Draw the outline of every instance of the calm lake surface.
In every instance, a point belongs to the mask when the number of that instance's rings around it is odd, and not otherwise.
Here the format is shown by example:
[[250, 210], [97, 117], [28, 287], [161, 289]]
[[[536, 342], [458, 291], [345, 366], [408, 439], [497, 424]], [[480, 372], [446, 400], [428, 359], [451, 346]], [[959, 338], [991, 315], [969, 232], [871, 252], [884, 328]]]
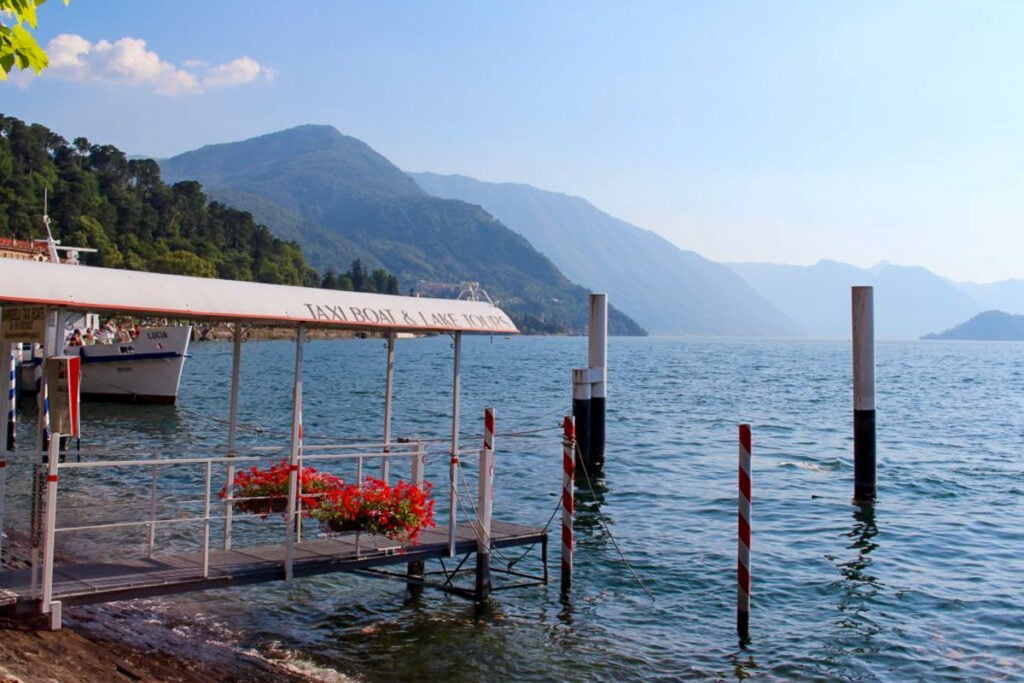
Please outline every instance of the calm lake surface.
[[[884, 341], [877, 346], [878, 502], [872, 508], [853, 505], [851, 364], [849, 342], [611, 338], [609, 346], [608, 449], [604, 480], [578, 494], [576, 571], [570, 600], [559, 600], [557, 520], [551, 530], [551, 585], [497, 592], [487, 610], [433, 589], [414, 599], [402, 583], [341, 575], [190, 595], [173, 603], [201, 613], [207, 630], [256, 650], [288, 654], [358, 680], [532, 681], [677, 680], [963, 680], [1024, 679], [1024, 344]], [[463, 433], [467, 443], [478, 444], [485, 404], [497, 410], [496, 518], [543, 527], [555, 511], [561, 486], [560, 420], [571, 407], [570, 369], [586, 363], [585, 338], [475, 337], [463, 341]], [[197, 451], [225, 442], [231, 344], [195, 344], [177, 407], [86, 406], [86, 440], [113, 446], [186, 444]], [[304, 424], [309, 443], [351, 438], [381, 439], [385, 350], [382, 340], [312, 341], [306, 346]], [[452, 340], [436, 337], [398, 342], [393, 435], [443, 440], [450, 433]], [[294, 344], [258, 341], [243, 348], [241, 420], [247, 445], [283, 445], [287, 440]], [[741, 648], [735, 632], [737, 426], [750, 421], [753, 431], [753, 589], [750, 642]], [[446, 443], [429, 441], [428, 477], [443, 491], [447, 488]], [[440, 496], [437, 521], [447, 521], [447, 498]], [[494, 564], [508, 563], [519, 551], [495, 555]]]

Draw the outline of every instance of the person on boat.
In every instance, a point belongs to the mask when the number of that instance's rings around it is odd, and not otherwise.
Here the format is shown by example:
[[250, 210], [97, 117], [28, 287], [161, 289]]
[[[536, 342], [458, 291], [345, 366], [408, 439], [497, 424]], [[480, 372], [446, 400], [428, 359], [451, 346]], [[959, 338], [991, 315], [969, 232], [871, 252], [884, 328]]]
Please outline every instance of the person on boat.
[[113, 342], [115, 338], [115, 330], [112, 321], [107, 320], [103, 325], [99, 332], [98, 339], [99, 337], [99, 343], [104, 344], [109, 344]]
[[84, 346], [81, 330], [75, 328], [70, 338], [67, 343], [68, 346]]
[[94, 345], [97, 343], [97, 339], [92, 328], [86, 328], [86, 332], [84, 336], [84, 345]]

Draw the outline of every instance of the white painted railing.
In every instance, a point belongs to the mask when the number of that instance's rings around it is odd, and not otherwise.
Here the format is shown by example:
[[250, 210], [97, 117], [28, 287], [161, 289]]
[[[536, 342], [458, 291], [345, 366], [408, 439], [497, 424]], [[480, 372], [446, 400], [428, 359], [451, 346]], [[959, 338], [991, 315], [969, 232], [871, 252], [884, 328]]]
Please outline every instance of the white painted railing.
[[[52, 438], [46, 464], [46, 498], [43, 519], [43, 542], [42, 567], [33, 566], [34, 577], [41, 574], [41, 606], [44, 614], [53, 610], [53, 573], [57, 534], [113, 533], [143, 529], [147, 557], [158, 553], [158, 529], [180, 526], [198, 526], [203, 578], [208, 578], [212, 525], [223, 524], [230, 530], [229, 521], [265, 519], [268, 515], [234, 512], [236, 503], [259, 499], [234, 497], [233, 474], [248, 466], [262, 468], [288, 460], [288, 448], [258, 448], [242, 453], [204, 457], [169, 457], [163, 450], [115, 451], [90, 450], [77, 453], [59, 453], [59, 438]], [[304, 446], [299, 459], [299, 469], [312, 466], [348, 481], [362, 482], [367, 466], [408, 458], [410, 462], [410, 482], [423, 485], [426, 454], [422, 441], [391, 443], [386, 450], [381, 443]], [[286, 532], [284, 542], [289, 546], [284, 567], [287, 576], [291, 576], [292, 544], [301, 540], [303, 514], [301, 478], [290, 478], [298, 483], [289, 487], [289, 499], [298, 502], [282, 515]], [[124, 501], [99, 504], [97, 495], [90, 495], [89, 486], [122, 489]], [[250, 526], [249, 541], [265, 545], [273, 538], [265, 524]], [[107, 557], [128, 556], [130, 548], [116, 547], [107, 540], [103, 551]], [[231, 473], [221, 487], [222, 493], [215, 493], [214, 473]], [[64, 520], [71, 514], [74, 518], [58, 526], [58, 512]], [[178, 506], [185, 507], [185, 514], [169, 514]], [[73, 497], [84, 497], [86, 502], [75, 507]], [[94, 520], [99, 514], [114, 515], [114, 519]], [[231, 531], [225, 532], [225, 547], [230, 547]], [[189, 515], [187, 507], [199, 505], [199, 511]], [[138, 519], [131, 516], [140, 509], [145, 511]], [[143, 502], [143, 506], [131, 506], [132, 502]], [[223, 499], [215, 502], [215, 494]]]

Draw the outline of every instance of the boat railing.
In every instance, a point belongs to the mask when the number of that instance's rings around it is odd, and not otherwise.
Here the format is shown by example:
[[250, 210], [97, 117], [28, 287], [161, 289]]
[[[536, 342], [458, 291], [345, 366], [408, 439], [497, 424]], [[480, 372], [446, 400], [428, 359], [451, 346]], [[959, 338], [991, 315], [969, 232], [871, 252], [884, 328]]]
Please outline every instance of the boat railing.
[[[106, 449], [60, 450], [58, 439], [53, 439], [39, 481], [46, 491], [36, 499], [46, 503], [39, 508], [42, 554], [40, 566], [33, 563], [33, 593], [40, 578], [43, 609], [46, 613], [53, 598], [53, 571], [60, 538], [60, 552], [88, 562], [89, 547], [101, 549], [104, 558], [194, 552], [199, 554], [201, 579], [209, 578], [210, 554], [214, 545], [228, 549], [284, 543], [286, 550], [283, 570], [291, 577], [295, 543], [301, 542], [304, 534], [327, 534], [325, 530], [312, 526], [309, 511], [302, 508], [302, 500], [319, 495], [314, 491], [302, 491], [302, 477], [290, 477], [286, 510], [270, 509], [270, 497], [236, 497], [235, 475], [244, 469], [265, 470], [276, 464], [302, 472], [311, 467], [350, 482], [364, 482], [364, 472], [378, 467], [385, 482], [392, 463], [408, 461], [408, 481], [422, 487], [427, 454], [423, 442], [328, 444], [300, 448], [293, 464], [287, 448], [262, 448], [203, 456], [169, 453], [159, 449]], [[251, 504], [261, 500], [269, 502], [265, 510]], [[214, 543], [218, 531], [222, 531], [222, 541]]]

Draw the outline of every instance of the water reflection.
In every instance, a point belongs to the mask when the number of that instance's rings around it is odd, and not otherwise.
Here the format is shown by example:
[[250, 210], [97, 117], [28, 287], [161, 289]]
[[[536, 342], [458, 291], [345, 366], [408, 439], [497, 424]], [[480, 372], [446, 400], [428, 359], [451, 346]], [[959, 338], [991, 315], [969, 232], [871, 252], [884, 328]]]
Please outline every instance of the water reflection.
[[878, 578], [872, 571], [872, 562], [871, 553], [880, 545], [874, 540], [879, 532], [876, 522], [874, 503], [862, 503], [855, 505], [853, 513], [854, 523], [850, 531], [843, 535], [851, 540], [846, 548], [855, 552], [853, 557], [838, 564], [844, 580], [843, 587], [837, 606], [842, 615], [838, 622], [838, 626], [869, 641], [880, 629], [868, 616], [871, 611], [873, 601], [880, 593], [882, 586]]
[[575, 489], [573, 526], [576, 533], [591, 538], [604, 538], [604, 524], [611, 521], [603, 514], [602, 510], [608, 491], [608, 487], [603, 479], [590, 481], [590, 486], [577, 480]]

